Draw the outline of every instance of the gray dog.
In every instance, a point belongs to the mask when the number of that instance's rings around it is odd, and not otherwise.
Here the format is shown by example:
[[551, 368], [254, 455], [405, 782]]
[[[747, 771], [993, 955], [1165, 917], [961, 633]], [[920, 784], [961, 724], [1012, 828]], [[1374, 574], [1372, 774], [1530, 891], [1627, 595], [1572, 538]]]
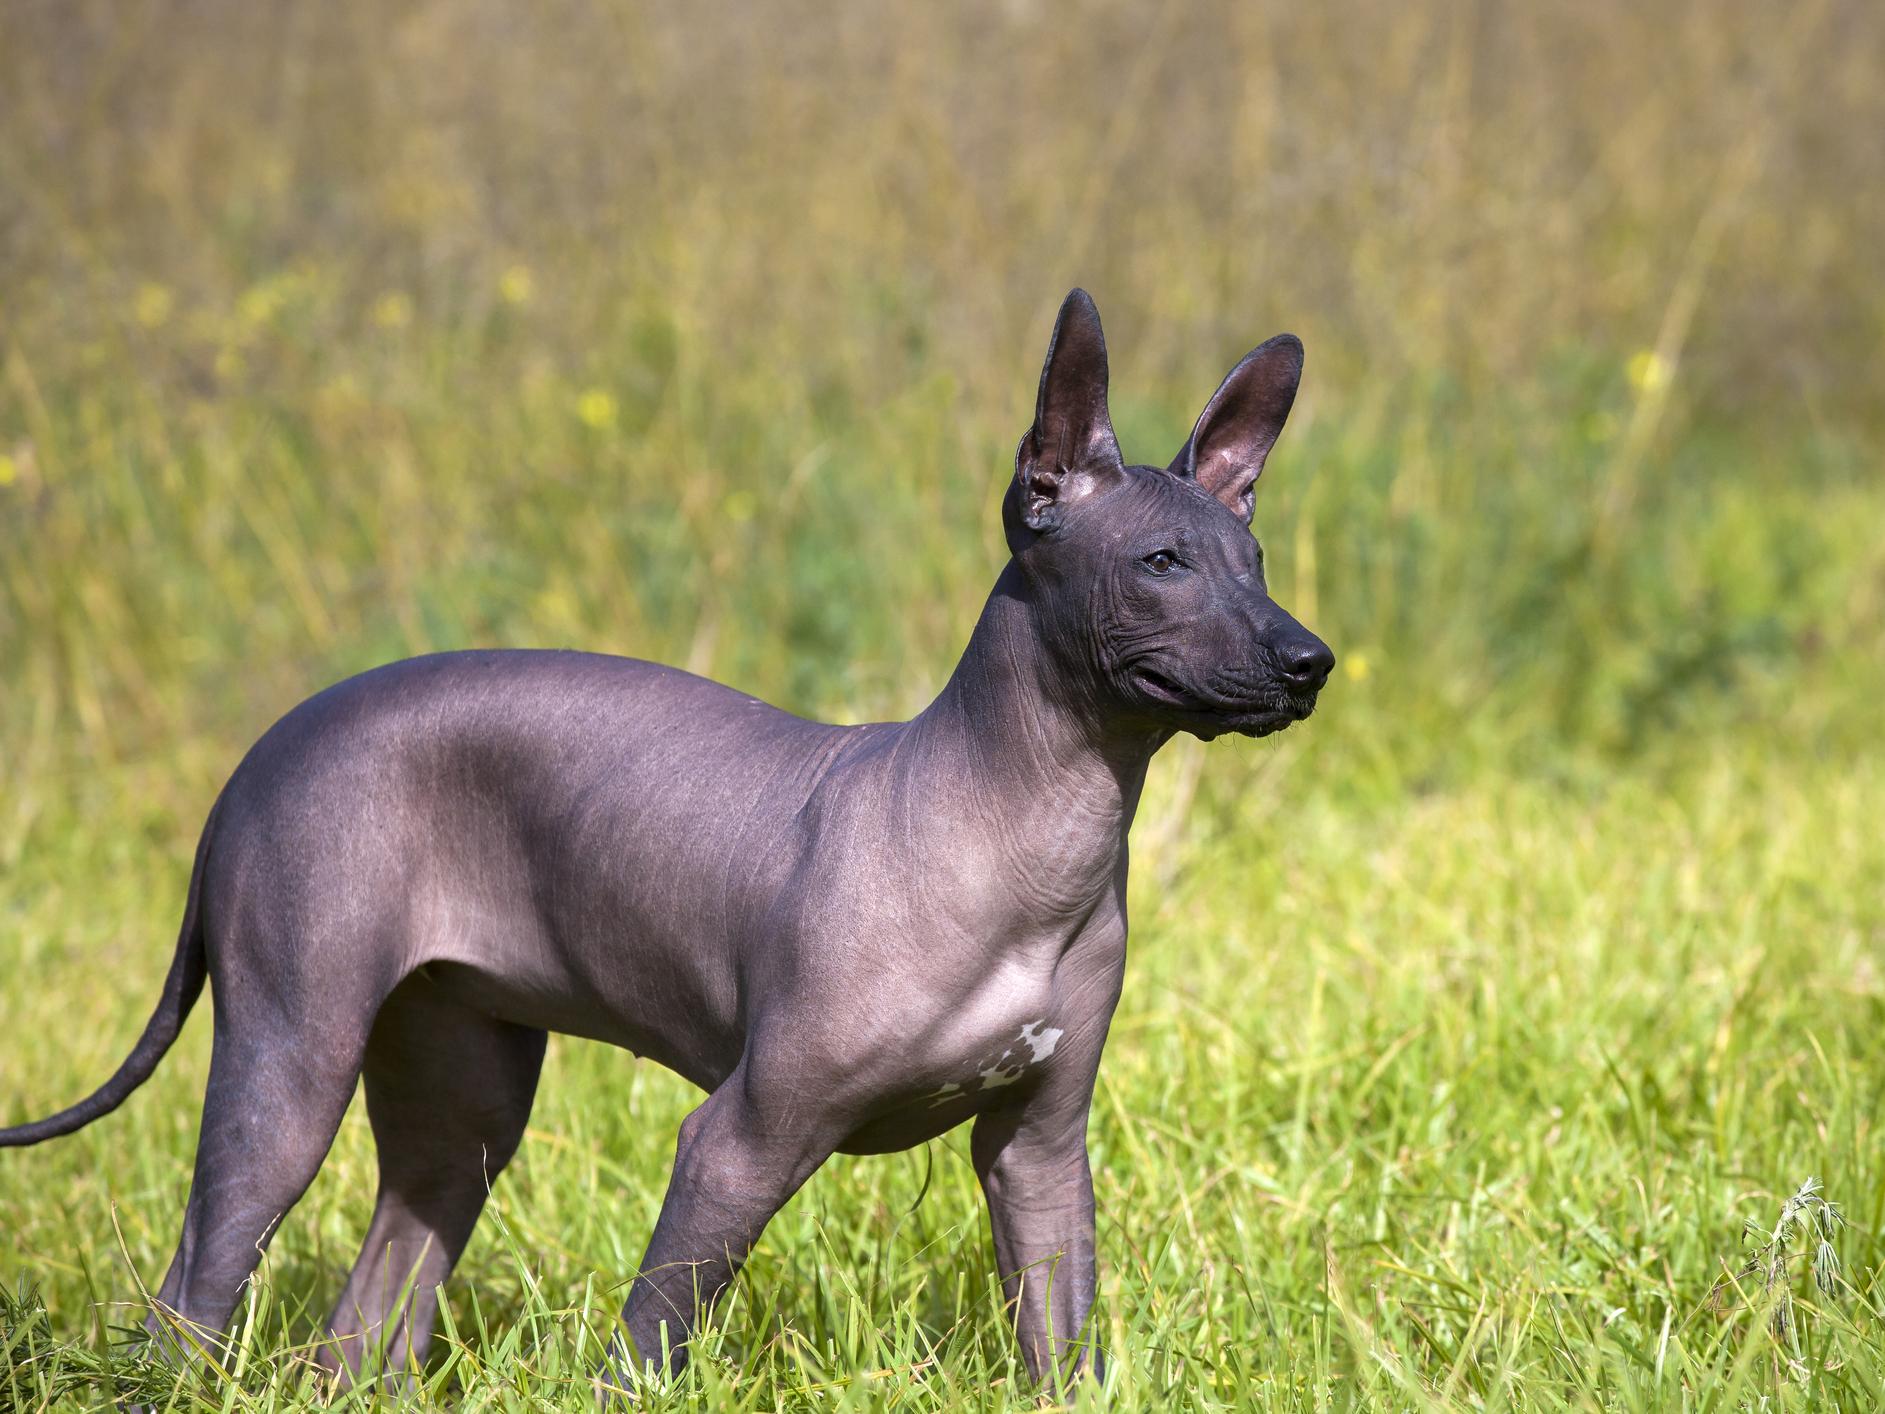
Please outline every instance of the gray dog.
[[709, 1093], [681, 1125], [667, 1199], [624, 1308], [610, 1379], [636, 1379], [666, 1346], [678, 1371], [689, 1334], [780, 1208], [830, 1154], [901, 1151], [973, 1119], [971, 1145], [1025, 1362], [1036, 1380], [1097, 1367], [1085, 1326], [1095, 1290], [1094, 1204], [1085, 1140], [1091, 1091], [1125, 968], [1127, 836], [1151, 756], [1175, 733], [1267, 735], [1309, 715], [1335, 659], [1270, 597], [1250, 524], [1254, 486], [1296, 395], [1303, 349], [1293, 336], [1271, 338], [1229, 372], [1169, 468], [1124, 464], [1109, 420], [1105, 344], [1094, 303], [1078, 289], [1062, 304], [1002, 515], [1011, 553], [948, 686], [909, 723], [815, 724], [669, 666], [567, 651], [471, 651], [406, 660], [340, 683], [292, 710], [251, 749], [214, 805], [198, 848], [177, 950], [153, 1019], [120, 1071], [92, 1097], [49, 1119], [0, 1132], [0, 1145], [26, 1145], [73, 1131], [114, 1109], [155, 1070], [209, 977], [215, 990], [213, 1055], [188, 1210], [151, 1328], [209, 1334], [225, 1327], [271, 1233], [315, 1177], [361, 1076], [381, 1169], [377, 1204], [359, 1259], [330, 1318], [333, 1368], [349, 1379], [377, 1354], [394, 1369], [422, 1360], [445, 1279], [526, 1127], [549, 1030], [604, 1040], [661, 1062]]

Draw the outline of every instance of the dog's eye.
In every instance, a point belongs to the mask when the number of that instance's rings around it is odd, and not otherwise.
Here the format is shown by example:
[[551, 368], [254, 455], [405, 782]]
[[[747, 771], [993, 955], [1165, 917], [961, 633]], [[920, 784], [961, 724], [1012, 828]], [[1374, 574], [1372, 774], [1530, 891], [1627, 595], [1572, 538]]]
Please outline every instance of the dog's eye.
[[1145, 557], [1142, 562], [1152, 574], [1162, 576], [1168, 574], [1177, 564], [1176, 556], [1170, 550], [1158, 550]]

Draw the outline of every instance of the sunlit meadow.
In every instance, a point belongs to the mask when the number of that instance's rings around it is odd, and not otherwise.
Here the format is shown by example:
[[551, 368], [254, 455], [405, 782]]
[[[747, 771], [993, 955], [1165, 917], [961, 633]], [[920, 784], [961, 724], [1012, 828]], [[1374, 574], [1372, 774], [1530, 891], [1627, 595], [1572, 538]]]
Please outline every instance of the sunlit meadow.
[[[1134, 836], [1133, 954], [1093, 1116], [1112, 1409], [1744, 1409], [1885, 1406], [1885, 476], [1885, 144], [1885, 18], [1859, 0], [1493, 7], [1436, 3], [828, 6], [24, 0], [0, 8], [0, 1123], [44, 1114], [102, 1081], [136, 1037], [169, 960], [197, 829], [222, 780], [269, 722], [317, 687], [394, 656], [467, 645], [571, 645], [680, 662], [805, 713], [858, 721], [916, 711], [945, 678], [1001, 562], [997, 507], [1055, 306], [1073, 283], [1095, 292], [1113, 348], [1114, 415], [1129, 459], [1166, 460], [1226, 367], [1282, 328], [1308, 345], [1306, 388], [1257, 498], [1274, 589], [1342, 658], [1314, 721], [1268, 742], [1175, 743], [1159, 760]], [[124, 1394], [225, 1411], [395, 1398], [322, 1392], [304, 1359], [364, 1229], [375, 1173], [362, 1115], [273, 1245], [223, 1368], [153, 1368], [124, 1343], [177, 1238], [211, 1033], [205, 1005], [157, 1076], [123, 1110], [68, 1141], [0, 1155], [0, 1408], [99, 1407]], [[1007, 1409], [1031, 1405], [996, 1297], [985, 1221], [960, 1133], [904, 1156], [833, 1162], [778, 1218], [667, 1407]], [[621, 1053], [554, 1042], [529, 1137], [459, 1270], [430, 1368], [401, 1398], [450, 1408], [592, 1408], [586, 1375], [656, 1214], [688, 1086]]]

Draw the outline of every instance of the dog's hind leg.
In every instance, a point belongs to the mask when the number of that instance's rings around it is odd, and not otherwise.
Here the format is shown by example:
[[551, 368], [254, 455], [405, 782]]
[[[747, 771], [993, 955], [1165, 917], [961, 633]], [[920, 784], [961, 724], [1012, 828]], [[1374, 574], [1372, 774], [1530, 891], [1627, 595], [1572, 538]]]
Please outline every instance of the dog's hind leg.
[[378, 1149], [380, 1180], [376, 1207], [361, 1254], [329, 1322], [335, 1341], [322, 1358], [348, 1381], [374, 1366], [392, 1374], [421, 1365], [436, 1316], [439, 1289], [468, 1241], [494, 1180], [516, 1150], [530, 1113], [547, 1038], [543, 1031], [501, 1021], [441, 996], [434, 983], [418, 973], [400, 985], [381, 1008], [369, 1040], [364, 1075], [367, 1107]]
[[194, 1172], [180, 1243], [146, 1326], [156, 1339], [176, 1350], [215, 1349], [265, 1248], [284, 1215], [302, 1196], [324, 1160], [351, 1098], [358, 1075], [359, 1049], [276, 1029], [231, 1024], [220, 1004]]

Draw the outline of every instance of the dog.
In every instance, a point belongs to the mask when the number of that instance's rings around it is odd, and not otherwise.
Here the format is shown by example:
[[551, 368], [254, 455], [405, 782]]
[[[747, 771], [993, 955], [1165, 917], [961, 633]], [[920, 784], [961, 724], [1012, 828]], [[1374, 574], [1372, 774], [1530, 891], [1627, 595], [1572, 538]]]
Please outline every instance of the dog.
[[708, 1093], [680, 1127], [670, 1186], [600, 1378], [615, 1385], [683, 1367], [688, 1338], [779, 1209], [830, 1154], [902, 1151], [968, 1122], [1006, 1297], [1029, 1374], [1058, 1382], [1099, 1368], [1087, 1321], [1096, 1285], [1093, 1194], [1085, 1138], [1097, 1067], [1123, 980], [1128, 834], [1151, 757], [1174, 733], [1267, 735], [1309, 716], [1335, 662], [1331, 650], [1272, 600], [1251, 523], [1254, 487], [1296, 396], [1304, 354], [1293, 335], [1273, 337], [1235, 364], [1168, 467], [1125, 464], [1109, 418], [1107, 352], [1096, 306], [1078, 289], [1061, 306], [1001, 514], [1010, 557], [950, 680], [910, 722], [826, 726], [669, 666], [571, 651], [464, 651], [403, 660], [339, 683], [291, 710], [252, 747], [213, 806], [196, 853], [179, 942], [153, 1018], [120, 1070], [90, 1098], [48, 1119], [0, 1131], [0, 1146], [26, 1145], [71, 1132], [111, 1111], [153, 1073], [208, 980], [215, 1005], [212, 1061], [182, 1238], [149, 1321], [154, 1336], [204, 1341], [225, 1328], [270, 1236], [315, 1176], [361, 1078], [380, 1165], [377, 1202], [361, 1253], [330, 1318], [326, 1362], [341, 1381], [422, 1362], [445, 1280], [523, 1134], [551, 1030], [602, 1040], [663, 1063]]

